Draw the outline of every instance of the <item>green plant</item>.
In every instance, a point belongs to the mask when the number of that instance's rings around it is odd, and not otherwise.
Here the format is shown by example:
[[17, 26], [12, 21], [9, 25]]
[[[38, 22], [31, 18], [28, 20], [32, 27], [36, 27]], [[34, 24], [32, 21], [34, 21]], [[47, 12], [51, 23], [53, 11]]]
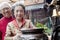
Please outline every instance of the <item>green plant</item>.
[[43, 28], [45, 32], [45, 33], [50, 34], [51, 33], [51, 29], [47, 27], [47, 26], [37, 22], [36, 27], [39, 28]]
[[46, 25], [44, 25], [42, 24], [37, 22], [36, 27], [39, 28], [47, 29]]

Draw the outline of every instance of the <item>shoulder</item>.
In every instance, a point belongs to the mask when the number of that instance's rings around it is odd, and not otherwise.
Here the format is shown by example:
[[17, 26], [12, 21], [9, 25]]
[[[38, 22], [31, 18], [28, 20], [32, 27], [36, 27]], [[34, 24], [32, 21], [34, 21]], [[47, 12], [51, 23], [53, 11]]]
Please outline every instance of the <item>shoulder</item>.
[[4, 18], [3, 16], [0, 20], [0, 24], [2, 24], [4, 20]]
[[31, 22], [31, 20], [27, 19], [24, 20], [27, 22]]
[[4, 18], [3, 16], [0, 20], [1, 22]]
[[13, 21], [12, 21], [8, 23], [8, 26], [12, 26], [13, 25]]

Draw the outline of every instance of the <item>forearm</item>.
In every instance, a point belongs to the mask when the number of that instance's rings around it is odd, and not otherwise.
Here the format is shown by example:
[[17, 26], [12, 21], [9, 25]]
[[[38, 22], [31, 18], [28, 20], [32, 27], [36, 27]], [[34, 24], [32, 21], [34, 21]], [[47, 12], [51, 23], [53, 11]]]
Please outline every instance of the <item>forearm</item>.
[[13, 37], [9, 36], [5, 36], [4, 39], [5, 40], [13, 40]]

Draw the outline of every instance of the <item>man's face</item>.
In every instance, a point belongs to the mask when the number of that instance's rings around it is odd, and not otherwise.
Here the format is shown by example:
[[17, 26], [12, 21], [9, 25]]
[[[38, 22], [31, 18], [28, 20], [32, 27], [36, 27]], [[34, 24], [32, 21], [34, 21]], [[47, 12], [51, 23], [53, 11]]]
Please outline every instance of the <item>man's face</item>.
[[2, 9], [2, 15], [7, 18], [11, 17], [11, 8], [10, 7], [6, 7]]

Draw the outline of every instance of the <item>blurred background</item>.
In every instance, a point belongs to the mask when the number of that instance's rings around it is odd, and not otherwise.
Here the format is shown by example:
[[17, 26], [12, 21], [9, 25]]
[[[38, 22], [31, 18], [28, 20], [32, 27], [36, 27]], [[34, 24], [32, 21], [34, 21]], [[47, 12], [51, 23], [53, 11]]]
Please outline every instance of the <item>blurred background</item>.
[[[26, 13], [26, 18], [31, 20], [36, 27], [41, 28], [48, 29], [45, 31], [48, 35], [52, 35], [52, 28], [53, 30], [55, 25], [60, 25], [60, 15], [59, 17], [60, 13], [60, 0], [0, 0], [0, 3], [5, 2], [9, 2], [12, 6], [15, 2], [19, 2], [18, 1], [23, 4], [25, 5]], [[4, 17], [2, 15], [0, 10], [0, 18]], [[58, 16], [58, 18], [55, 17]], [[28, 15], [28, 16], [27, 17], [27, 15]]]

